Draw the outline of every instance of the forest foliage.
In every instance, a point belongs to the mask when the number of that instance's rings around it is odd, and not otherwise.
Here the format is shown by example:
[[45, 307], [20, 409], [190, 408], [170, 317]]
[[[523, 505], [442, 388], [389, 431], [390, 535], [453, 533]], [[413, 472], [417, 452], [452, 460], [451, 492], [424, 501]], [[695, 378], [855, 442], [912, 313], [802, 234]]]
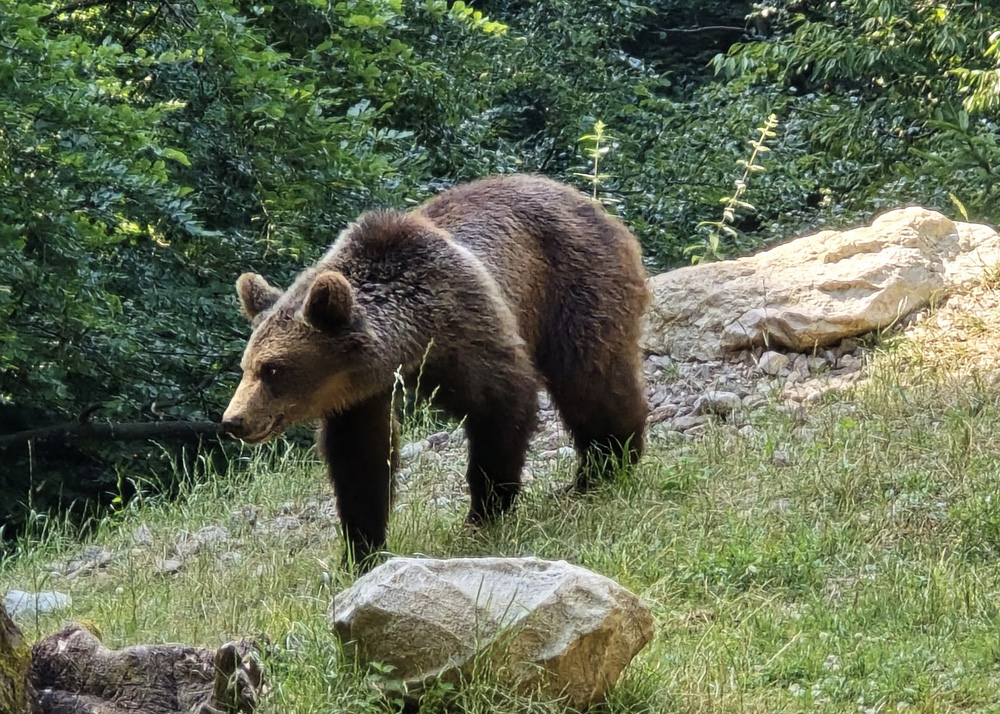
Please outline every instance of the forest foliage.
[[[739, 2], [686, 0], [478, 0], [293, 0], [271, 4], [241, 0], [0, 0], [0, 433], [70, 421], [217, 420], [228, 395], [247, 330], [232, 295], [234, 278], [252, 268], [282, 283], [318, 254], [352, 218], [370, 207], [413, 205], [449, 184], [492, 173], [539, 172], [589, 188], [593, 162], [580, 138], [604, 123], [598, 197], [639, 235], [654, 271], [699, 257], [732, 256], [816, 227], [854, 224], [895, 205], [917, 203], [975, 220], [999, 224], [997, 111], [1000, 82], [1000, 11], [988, 3], [881, 0]], [[69, 453], [80, 471], [68, 479], [65, 464], [44, 469], [46, 454], [0, 450], [0, 500], [44, 506], [60, 488], [66, 499], [136, 476], [121, 449], [90, 445]], [[755, 131], [773, 113], [776, 133], [744, 197], [756, 210], [742, 212], [711, 252], [697, 225], [718, 219], [749, 154]]]

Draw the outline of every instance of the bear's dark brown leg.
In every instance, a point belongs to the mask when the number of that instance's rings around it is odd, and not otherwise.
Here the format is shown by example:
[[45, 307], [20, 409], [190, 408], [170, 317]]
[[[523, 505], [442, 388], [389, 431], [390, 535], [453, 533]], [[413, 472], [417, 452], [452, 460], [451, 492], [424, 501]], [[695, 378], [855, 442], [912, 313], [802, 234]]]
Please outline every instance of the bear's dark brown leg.
[[392, 410], [392, 396], [390, 392], [369, 399], [340, 414], [325, 416], [319, 436], [320, 448], [327, 462], [329, 475], [335, 491], [345, 544], [345, 561], [366, 569], [372, 565], [371, 556], [383, 548], [386, 538], [386, 531], [392, 492], [392, 478], [398, 462], [398, 428]]
[[645, 426], [648, 409], [638, 367], [632, 360], [623, 360], [616, 364], [608, 375], [585, 375], [573, 380], [563, 380], [550, 384], [552, 396], [573, 438], [580, 460], [573, 488], [584, 492], [599, 479], [612, 479], [622, 467], [634, 465], [643, 454]]
[[469, 442], [469, 462], [466, 477], [470, 488], [471, 504], [466, 521], [477, 526], [510, 509], [521, 487], [521, 474], [529, 441], [537, 418], [537, 389], [534, 379], [527, 379], [524, 383], [511, 385], [486, 411], [468, 414], [465, 427]]

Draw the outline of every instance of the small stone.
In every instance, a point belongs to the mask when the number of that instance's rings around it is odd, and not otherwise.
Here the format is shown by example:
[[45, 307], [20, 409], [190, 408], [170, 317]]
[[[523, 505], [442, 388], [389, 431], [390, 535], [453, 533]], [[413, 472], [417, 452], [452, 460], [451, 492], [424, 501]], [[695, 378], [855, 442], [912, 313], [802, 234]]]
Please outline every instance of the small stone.
[[251, 528], [255, 527], [258, 519], [258, 510], [256, 506], [249, 504], [239, 509], [231, 511], [230, 517], [231, 523], [235, 526], [245, 523]]
[[229, 539], [229, 532], [221, 526], [215, 525], [210, 525], [202, 528], [194, 534], [194, 538], [203, 546], [224, 542]]
[[780, 450], [776, 450], [772, 452], [770, 460], [773, 465], [780, 467], [789, 467], [792, 463], [791, 458], [787, 452]]
[[231, 565], [239, 565], [242, 561], [242, 554], [235, 551], [228, 551], [221, 554], [219, 557], [220, 562]]
[[575, 454], [575, 450], [571, 447], [567, 446], [563, 446], [556, 449], [551, 449], [543, 451], [539, 453], [539, 458], [543, 460], [554, 460], [572, 458]]
[[852, 354], [845, 354], [838, 360], [838, 367], [844, 369], [853, 371], [861, 369], [863, 365], [863, 360], [860, 358]]
[[293, 502], [286, 502], [281, 505], [280, 509], [280, 513], [287, 515], [293, 514], [296, 510], [296, 504]]
[[448, 442], [452, 435], [446, 431], [441, 431], [427, 437], [426, 441], [431, 448], [436, 448]]
[[650, 424], [657, 424], [673, 417], [678, 413], [678, 406], [675, 404], [666, 404], [652, 410], [647, 417], [647, 422]]
[[792, 361], [791, 368], [794, 373], [798, 373], [802, 377], [807, 377], [809, 374], [808, 358], [803, 354], [798, 354]]
[[814, 374], [823, 371], [829, 367], [829, 363], [825, 357], [809, 357], [807, 360], [807, 364], [810, 374]]
[[133, 543], [140, 545], [147, 545], [153, 543], [153, 535], [151, 530], [146, 524], [142, 524], [133, 532], [132, 537]]
[[847, 338], [842, 340], [838, 348], [841, 355], [852, 354], [857, 351], [861, 344], [855, 338]]
[[750, 439], [755, 438], [759, 433], [757, 428], [749, 424], [739, 428], [738, 435], [743, 438]]
[[105, 548], [98, 546], [89, 546], [82, 551], [69, 562], [65, 568], [64, 573], [67, 577], [72, 578], [91, 572], [100, 568], [104, 568], [113, 559], [113, 553]]
[[789, 365], [789, 360], [786, 355], [772, 351], [767, 351], [762, 354], [758, 361], [758, 368], [760, 372], [773, 376], [779, 375]]
[[424, 450], [426, 446], [426, 442], [422, 441], [414, 442], [404, 445], [399, 451], [399, 457], [404, 460], [408, 460], [414, 458]]
[[434, 465], [439, 463], [443, 460], [442, 454], [431, 450], [426, 450], [420, 454], [419, 459], [420, 463], [426, 466]]
[[201, 543], [197, 540], [193, 538], [184, 538], [175, 542], [173, 549], [174, 553], [181, 559], [186, 559], [195, 555], [201, 550]]
[[681, 416], [673, 419], [671, 423], [671, 428], [676, 431], [685, 432], [701, 426], [707, 423], [708, 418], [704, 416]]
[[443, 497], [438, 497], [434, 499], [434, 505], [439, 508], [444, 508], [450, 505], [451, 501], [449, 498], [441, 496]]
[[156, 565], [157, 570], [166, 574], [177, 574], [183, 567], [183, 561], [175, 558], [165, 559], [157, 560]]
[[736, 393], [725, 391], [707, 391], [696, 399], [693, 411], [695, 415], [714, 414], [722, 416], [727, 416], [740, 409], [742, 405], [741, 399]]
[[276, 530], [282, 530], [286, 531], [297, 530], [301, 528], [301, 522], [296, 516], [278, 516], [273, 523]]
[[666, 400], [669, 393], [666, 387], [660, 387], [654, 391], [654, 393], [649, 397], [648, 402], [649, 406], [654, 409], [662, 405]]
[[768, 400], [763, 394], [750, 394], [743, 398], [742, 403], [745, 410], [756, 410], [766, 406]]
[[56, 591], [44, 591], [33, 593], [17, 590], [9, 590], [3, 600], [4, 607], [11, 618], [21, 618], [30, 619], [37, 615], [65, 609], [72, 605], [72, 598], [67, 594]]
[[646, 362], [661, 368], [669, 366], [673, 364], [672, 358], [668, 355], [651, 355], [647, 358]]

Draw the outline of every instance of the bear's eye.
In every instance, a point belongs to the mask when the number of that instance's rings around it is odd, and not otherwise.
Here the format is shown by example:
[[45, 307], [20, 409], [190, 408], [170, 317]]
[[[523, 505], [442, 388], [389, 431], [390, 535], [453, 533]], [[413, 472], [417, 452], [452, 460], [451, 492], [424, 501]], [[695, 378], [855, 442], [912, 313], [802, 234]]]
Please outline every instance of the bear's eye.
[[273, 382], [278, 377], [281, 372], [281, 366], [273, 363], [265, 363], [260, 368], [260, 375], [263, 380], [269, 382]]

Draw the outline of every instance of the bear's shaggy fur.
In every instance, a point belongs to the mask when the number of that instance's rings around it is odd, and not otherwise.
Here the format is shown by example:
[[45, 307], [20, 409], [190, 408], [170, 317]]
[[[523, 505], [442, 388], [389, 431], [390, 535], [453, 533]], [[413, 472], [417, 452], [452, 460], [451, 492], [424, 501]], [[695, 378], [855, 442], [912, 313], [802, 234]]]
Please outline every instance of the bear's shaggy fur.
[[222, 421], [229, 432], [249, 442], [264, 441], [298, 420], [322, 417], [319, 442], [327, 461], [348, 546], [357, 561], [384, 546], [397, 444], [392, 399], [396, 371], [418, 382], [438, 407], [464, 420], [470, 448], [467, 479], [472, 499], [467, 521], [477, 524], [509, 509], [518, 491], [528, 442], [535, 426], [538, 388], [546, 387], [573, 437], [581, 461], [575, 486], [584, 489], [596, 474], [612, 474], [619, 465], [634, 463], [642, 453], [646, 410], [641, 373], [639, 321], [649, 300], [638, 242], [624, 226], [577, 190], [544, 178], [524, 175], [489, 178], [451, 188], [409, 213], [381, 212], [366, 214], [346, 229], [317, 264], [303, 272], [283, 294], [252, 273], [241, 276], [237, 284], [243, 310], [255, 326], [242, 361], [243, 377]]

